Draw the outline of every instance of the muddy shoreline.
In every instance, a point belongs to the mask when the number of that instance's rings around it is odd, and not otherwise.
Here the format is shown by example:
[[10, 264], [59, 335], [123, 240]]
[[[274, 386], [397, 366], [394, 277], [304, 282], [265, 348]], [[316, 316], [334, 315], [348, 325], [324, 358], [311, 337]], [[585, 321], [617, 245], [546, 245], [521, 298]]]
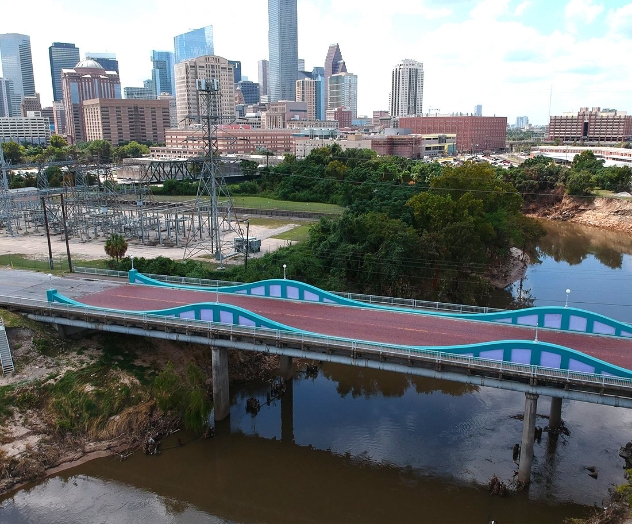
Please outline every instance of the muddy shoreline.
[[566, 195], [554, 198], [540, 198], [534, 202], [525, 203], [524, 212], [527, 216], [552, 220], [573, 222], [578, 224], [615, 231], [632, 233], [632, 200], [598, 197], [574, 197]]
[[[118, 369], [112, 371], [116, 379], [104, 386], [103, 395], [128, 384], [134, 391], [133, 399], [103, 424], [90, 430], [72, 431], [60, 429], [58, 412], [54, 409], [52, 400], [25, 406], [29, 399], [48, 396], [50, 385], [64, 379], [67, 373], [80, 373], [107, 352], [107, 342], [101, 335], [75, 340], [61, 340], [49, 326], [38, 325], [19, 315], [0, 310], [0, 314], [8, 325], [20, 324], [14, 327], [7, 327], [7, 334], [14, 353], [16, 373], [0, 378], [0, 413], [3, 417], [0, 427], [0, 496], [16, 490], [31, 482], [45, 478], [93, 459], [119, 454], [123, 460], [128, 453], [140, 449], [148, 438], [162, 439], [184, 427], [179, 416], [162, 412], [157, 406], [151, 383], [140, 385], [132, 370]], [[171, 362], [177, 370], [183, 370], [191, 361], [204, 371], [207, 396], [212, 390], [211, 355], [207, 348], [191, 344], [184, 348], [181, 344], [150, 339], [138, 339], [129, 343], [135, 346], [132, 365], [159, 370]], [[275, 375], [278, 368], [278, 357], [247, 352], [229, 351], [230, 385], [256, 380], [264, 380]]]

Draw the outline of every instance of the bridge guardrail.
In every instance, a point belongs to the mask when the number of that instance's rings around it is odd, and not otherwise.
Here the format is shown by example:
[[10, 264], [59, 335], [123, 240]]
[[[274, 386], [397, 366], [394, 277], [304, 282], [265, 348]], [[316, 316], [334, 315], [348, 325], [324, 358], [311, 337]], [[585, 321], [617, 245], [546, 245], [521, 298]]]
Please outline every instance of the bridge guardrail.
[[217, 323], [199, 320], [154, 315], [143, 313], [115, 312], [61, 304], [21, 297], [1, 296], [0, 304], [36, 309], [52, 317], [55, 311], [76, 313], [86, 318], [98, 319], [103, 323], [139, 321], [146, 326], [159, 326], [165, 329], [177, 327], [190, 331], [194, 328], [212, 340], [214, 333], [235, 337], [247, 337], [259, 340], [268, 340], [276, 344], [278, 342], [300, 344], [301, 348], [312, 344], [320, 348], [338, 348], [348, 350], [354, 355], [366, 351], [378, 356], [389, 354], [394, 357], [421, 360], [442, 365], [453, 365], [486, 371], [513, 373], [524, 377], [549, 378], [592, 387], [610, 387], [632, 393], [632, 379], [607, 375], [589, 373], [524, 364], [506, 362], [476, 357], [390, 344], [352, 341], [347, 339], [309, 334], [288, 332], [270, 329]]

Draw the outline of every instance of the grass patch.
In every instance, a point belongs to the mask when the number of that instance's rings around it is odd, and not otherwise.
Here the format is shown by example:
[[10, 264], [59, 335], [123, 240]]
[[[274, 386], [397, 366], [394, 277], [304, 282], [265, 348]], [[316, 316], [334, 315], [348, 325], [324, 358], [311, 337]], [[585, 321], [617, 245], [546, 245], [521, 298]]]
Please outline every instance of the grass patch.
[[[232, 198], [233, 206], [238, 207], [252, 208], [262, 210], [304, 211], [309, 212], [336, 214], [342, 214], [343, 208], [337, 205], [324, 203], [312, 202], [299, 202], [278, 200], [270, 198], [255, 196], [236, 196]], [[156, 201], [167, 202], [179, 202], [195, 200], [195, 197], [189, 196], [163, 195], [158, 195], [154, 197]]]
[[97, 364], [105, 369], [116, 369], [127, 372], [135, 377], [141, 384], [146, 385], [150, 384], [153, 379], [154, 370], [146, 366], [136, 364], [138, 353], [139, 345], [149, 343], [143, 340], [134, 339], [120, 335], [114, 335], [108, 334], [104, 339], [104, 344], [101, 357], [98, 359]]
[[60, 432], [67, 432], [93, 434], [104, 428], [109, 418], [138, 401], [132, 398], [132, 390], [130, 386], [124, 384], [102, 365], [96, 364], [77, 371], [68, 371], [59, 381], [47, 388], [51, 407], [55, 416], [55, 429]]
[[314, 202], [298, 202], [278, 200], [263, 197], [253, 196], [239, 196], [233, 198], [233, 205], [237, 207], [242, 207], [259, 209], [274, 210], [301, 211], [322, 213], [341, 214], [344, 209], [338, 205]]
[[2, 421], [8, 417], [12, 415], [11, 399], [12, 401], [13, 386], [5, 386], [0, 388], [0, 421]]
[[0, 309], [0, 316], [7, 328], [27, 328], [32, 330], [37, 333], [42, 332], [45, 328], [43, 324], [29, 319], [28, 317], [2, 309]]
[[289, 224], [294, 223], [292, 220], [287, 220], [271, 218], [247, 218], [251, 226], [258, 226], [265, 227], [271, 229], [282, 227]]
[[68, 271], [68, 266], [67, 259], [61, 258], [54, 258], [53, 263], [55, 268], [51, 272], [48, 259], [33, 259], [23, 254], [5, 254], [0, 256], [0, 266], [4, 266], [19, 269], [27, 269], [39, 271], [50, 272], [54, 274], [65, 271]]
[[308, 241], [310, 225], [300, 225], [288, 231], [279, 234], [274, 236], [273, 238], [297, 242]]

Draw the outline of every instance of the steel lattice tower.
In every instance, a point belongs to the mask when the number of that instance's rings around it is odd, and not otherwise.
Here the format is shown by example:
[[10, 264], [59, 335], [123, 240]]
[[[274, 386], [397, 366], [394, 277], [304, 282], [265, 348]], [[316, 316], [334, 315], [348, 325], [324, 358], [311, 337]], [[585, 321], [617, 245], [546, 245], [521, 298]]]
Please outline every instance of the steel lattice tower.
[[2, 174], [2, 179], [0, 182], [0, 225], [4, 224], [6, 229], [9, 234], [13, 235], [12, 223], [13, 213], [13, 209], [11, 195], [9, 190], [6, 166], [2, 145], [0, 143], [0, 163]]
[[[197, 79], [197, 88], [201, 113], [200, 117], [203, 131], [204, 157], [198, 187], [194, 209], [191, 214], [183, 259], [191, 258], [201, 252], [209, 253], [218, 261], [224, 257], [222, 249], [225, 243], [222, 237], [222, 232], [233, 231], [240, 239], [244, 236], [238, 223], [232, 215], [232, 203], [221, 167], [217, 137], [218, 126], [223, 123], [224, 118], [221, 114], [219, 79]], [[207, 239], [203, 239], [206, 232]]]

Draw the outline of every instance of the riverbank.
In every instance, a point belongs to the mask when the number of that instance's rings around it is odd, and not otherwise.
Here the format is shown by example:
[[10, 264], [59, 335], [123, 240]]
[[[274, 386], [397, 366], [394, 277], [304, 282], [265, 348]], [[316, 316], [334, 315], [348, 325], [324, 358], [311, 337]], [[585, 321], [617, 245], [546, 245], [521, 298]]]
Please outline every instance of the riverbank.
[[632, 201], [625, 199], [598, 197], [576, 197], [565, 195], [561, 198], [544, 198], [525, 204], [525, 215], [537, 218], [544, 218], [552, 220], [564, 221], [621, 232], [632, 233]]
[[[0, 494], [17, 488], [27, 482], [55, 474], [88, 460], [115, 453], [124, 457], [131, 451], [141, 447], [148, 437], [163, 437], [183, 427], [181, 417], [174, 413], [164, 413], [157, 407], [154, 379], [170, 362], [178, 376], [185, 377], [189, 365], [193, 365], [203, 373], [204, 393], [208, 398], [212, 389], [212, 373], [210, 353], [207, 347], [138, 338], [131, 339], [107, 334], [84, 334], [80, 340], [60, 339], [52, 327], [34, 322], [23, 316], [0, 310], [0, 315], [4, 320], [16, 367], [15, 374], [0, 377]], [[230, 382], [234, 384], [271, 377], [278, 367], [278, 359], [272, 356], [229, 351]]]

